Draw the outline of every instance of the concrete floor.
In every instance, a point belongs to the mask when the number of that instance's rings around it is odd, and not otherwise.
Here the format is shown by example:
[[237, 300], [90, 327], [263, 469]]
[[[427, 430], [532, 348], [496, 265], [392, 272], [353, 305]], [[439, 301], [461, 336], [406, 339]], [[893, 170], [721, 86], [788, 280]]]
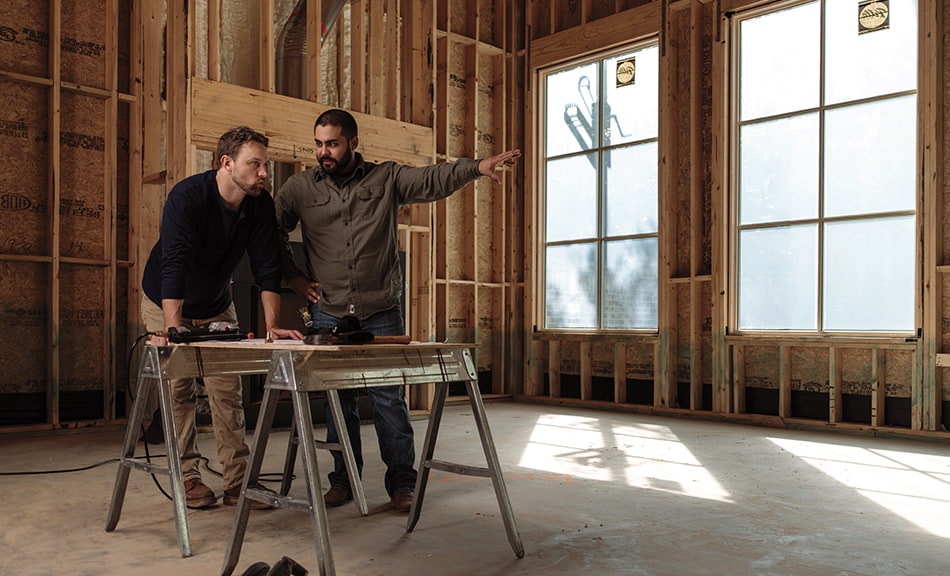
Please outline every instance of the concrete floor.
[[[362, 518], [353, 504], [327, 512], [337, 574], [384, 575], [634, 574], [639, 575], [929, 575], [950, 573], [950, 448], [944, 444], [763, 428], [741, 425], [506, 402], [487, 403], [489, 417], [526, 554], [518, 560], [508, 545], [490, 480], [433, 472], [421, 518], [413, 534], [405, 532], [406, 517], [389, 509], [372, 426], [364, 426], [365, 486], [371, 514]], [[57, 474], [0, 476], [0, 573], [13, 575], [219, 575], [235, 509], [225, 506], [189, 512], [194, 557], [180, 558], [170, 502], [161, 495], [146, 474], [133, 470], [121, 519], [115, 532], [103, 531], [117, 465], [113, 461], [84, 471]], [[118, 457], [123, 434], [104, 432], [0, 440], [0, 470], [7, 472], [77, 468]], [[236, 575], [258, 560], [272, 564], [287, 555], [318, 575], [310, 521], [306, 514], [289, 510], [253, 511]], [[468, 405], [447, 407], [435, 457], [472, 464], [485, 464]], [[281, 468], [287, 432], [273, 434], [262, 470], [277, 473]], [[216, 469], [212, 436], [203, 434], [200, 444]], [[416, 420], [417, 448], [424, 438], [426, 420]], [[329, 453], [318, 452], [322, 477], [330, 465]], [[220, 479], [206, 472], [205, 482], [220, 490]], [[291, 493], [299, 496], [305, 485], [298, 479]]]

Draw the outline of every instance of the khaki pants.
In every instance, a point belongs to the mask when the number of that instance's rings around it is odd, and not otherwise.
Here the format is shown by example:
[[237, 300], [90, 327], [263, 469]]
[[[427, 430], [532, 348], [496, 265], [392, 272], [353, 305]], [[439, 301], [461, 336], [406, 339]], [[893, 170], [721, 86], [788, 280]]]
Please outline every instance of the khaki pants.
[[[211, 410], [213, 430], [217, 445], [218, 459], [222, 467], [223, 489], [240, 488], [247, 466], [249, 449], [245, 441], [245, 421], [242, 397], [242, 384], [239, 376], [210, 376], [203, 379]], [[171, 380], [171, 389], [182, 469], [184, 479], [200, 478], [199, 461], [201, 457], [196, 440], [196, 396], [194, 378]], [[141, 316], [147, 330], [151, 332], [165, 331], [164, 320], [161, 307], [149, 299], [142, 297]], [[233, 304], [218, 316], [206, 319], [182, 319], [183, 325], [193, 329], [215, 321], [237, 322], [236, 312]]]

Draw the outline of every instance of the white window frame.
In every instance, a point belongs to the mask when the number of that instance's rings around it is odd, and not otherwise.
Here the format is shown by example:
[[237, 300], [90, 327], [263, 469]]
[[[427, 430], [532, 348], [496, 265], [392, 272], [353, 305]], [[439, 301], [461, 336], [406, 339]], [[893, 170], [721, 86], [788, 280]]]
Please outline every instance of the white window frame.
[[[597, 63], [600, 71], [604, 61], [622, 54], [646, 48], [659, 47], [659, 38], [654, 35], [619, 46], [593, 53], [554, 65], [537, 69], [537, 119], [536, 127], [538, 168], [536, 172], [538, 194], [537, 198], [538, 248], [536, 259], [538, 266], [537, 306], [535, 313], [537, 331], [553, 333], [602, 332], [656, 335], [662, 318], [657, 312], [656, 326], [648, 328], [604, 328], [602, 300], [605, 270], [604, 259], [604, 245], [611, 240], [654, 237], [657, 242], [657, 262], [658, 280], [654, 287], [656, 299], [660, 301], [659, 263], [662, 246], [659, 221], [661, 188], [659, 162], [657, 164], [657, 229], [655, 233], [612, 236], [606, 233], [604, 221], [604, 202], [606, 195], [603, 184], [604, 166], [600, 165], [597, 170], [597, 232], [592, 240], [555, 242], [547, 242], [546, 219], [546, 209], [548, 194], [546, 179], [546, 169], [548, 158], [546, 151], [546, 124], [547, 114], [546, 79], [548, 75], [587, 64]], [[560, 327], [550, 327], [546, 325], [547, 275], [547, 247], [551, 244], [575, 245], [583, 243], [594, 243], [597, 251], [596, 327], [582, 328]], [[659, 130], [656, 138], [636, 140], [618, 145], [594, 146], [585, 152], [592, 153], [652, 141], [656, 142], [659, 157], [662, 145]], [[656, 115], [658, 125], [662, 126], [659, 108], [659, 85]]]
[[[871, 102], [878, 102], [902, 95], [914, 95], [916, 99], [916, 119], [918, 124], [921, 113], [920, 81], [919, 76], [914, 90], [884, 94], [831, 105], [826, 104], [824, 93], [824, 3], [842, 0], [791, 0], [783, 2], [776, 2], [732, 14], [729, 29], [729, 67], [730, 71], [728, 105], [729, 165], [727, 211], [728, 215], [728, 334], [769, 334], [800, 337], [907, 337], [919, 334], [921, 323], [921, 298], [920, 281], [923, 253], [919, 240], [922, 226], [920, 178], [915, 181], [915, 209], [901, 212], [915, 217], [914, 228], [916, 237], [914, 261], [914, 329], [889, 331], [829, 330], [823, 327], [823, 272], [825, 263], [824, 226], [827, 222], [844, 221], [852, 222], [871, 217], [856, 216], [836, 218], [827, 218], [820, 212], [817, 218], [811, 219], [818, 225], [817, 298], [817, 326], [815, 330], [754, 329], [740, 330], [739, 325], [739, 230], [760, 227], [755, 225], [741, 226], [739, 222], [740, 168], [739, 130], [741, 122], [739, 116], [739, 52], [739, 21], [816, 1], [822, 5], [822, 42], [820, 58], [822, 69], [820, 73], [821, 91], [820, 104], [815, 109], [821, 117], [828, 111]], [[823, 171], [824, 159], [824, 120], [820, 117], [819, 168], [819, 204], [824, 193]], [[920, 143], [924, 135], [918, 131], [915, 143], [916, 158], [915, 169], [920, 174]], [[888, 217], [896, 215], [899, 211], [888, 213]], [[918, 46], [918, 58], [923, 57]], [[775, 117], [782, 117], [788, 114], [779, 114]]]

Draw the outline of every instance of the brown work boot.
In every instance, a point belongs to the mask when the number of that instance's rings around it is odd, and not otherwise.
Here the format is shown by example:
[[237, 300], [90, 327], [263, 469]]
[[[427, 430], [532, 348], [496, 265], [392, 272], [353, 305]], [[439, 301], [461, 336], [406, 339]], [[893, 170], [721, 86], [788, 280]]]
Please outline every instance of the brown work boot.
[[393, 496], [391, 501], [393, 505], [394, 510], [398, 512], [409, 512], [413, 503], [414, 497], [413, 491], [411, 489], [405, 488], [396, 492]]
[[203, 483], [200, 478], [195, 477], [184, 480], [186, 507], [193, 509], [199, 509], [213, 506], [217, 500], [212, 490]]
[[[223, 499], [223, 503], [228, 506], [237, 506], [241, 492], [241, 486], [237, 486], [224, 491]], [[254, 500], [250, 500], [251, 510], [266, 510], [273, 509], [273, 505], [266, 503]], [[270, 493], [277, 497], [277, 494], [271, 490], [259, 484], [252, 487], [259, 491]]]
[[344, 505], [347, 501], [351, 501], [353, 498], [352, 494], [348, 488], [332, 487], [323, 495], [325, 506], [328, 507], [338, 507]]

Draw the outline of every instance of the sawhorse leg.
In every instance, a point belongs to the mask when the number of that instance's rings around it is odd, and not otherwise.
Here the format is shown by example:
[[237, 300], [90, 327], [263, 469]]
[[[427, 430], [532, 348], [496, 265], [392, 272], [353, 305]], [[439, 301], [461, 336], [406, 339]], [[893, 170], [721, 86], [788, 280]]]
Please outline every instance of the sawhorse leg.
[[[338, 450], [342, 453], [350, 482], [351, 491], [354, 498], [354, 502], [362, 516], [368, 516], [368, 507], [352, 447], [347, 431], [337, 390], [328, 390], [326, 400], [330, 405], [330, 411], [340, 439], [339, 443], [331, 443], [320, 440], [314, 440], [315, 445], [320, 448], [330, 450]], [[286, 454], [280, 493], [285, 496], [289, 493], [299, 441], [296, 425], [292, 425]]]
[[[169, 475], [175, 514], [177, 535], [182, 557], [190, 557], [192, 553], [186, 508], [183, 480], [178, 445], [177, 430], [174, 421], [170, 382], [162, 378], [159, 357], [159, 348], [154, 346], [145, 346], [141, 360], [135, 398], [127, 428], [105, 529], [108, 533], [113, 531], [118, 523], [126, 493], [130, 470], [134, 468], [151, 473], [159, 472]], [[159, 393], [161, 412], [168, 467], [161, 467], [135, 458], [135, 449], [142, 423], [149, 386], [152, 381], [156, 383]]]
[[[486, 459], [487, 468], [456, 464], [433, 459], [440, 424], [450, 383], [444, 381], [437, 383], [433, 406], [431, 410], [418, 473], [414, 501], [410, 510], [406, 531], [411, 533], [419, 519], [424, 498], [430, 469], [438, 469], [457, 474], [476, 476], [486, 476], [491, 478], [510, 544], [517, 558], [524, 557], [524, 548], [515, 522], [506, 487], [489, 427], [477, 381], [473, 378], [465, 382], [473, 413]], [[469, 367], [469, 373], [474, 376], [470, 355], [466, 349], [464, 358]]]
[[308, 510], [311, 514], [314, 532], [318, 545], [319, 575], [324, 576], [336, 576], [327, 526], [327, 518], [320, 485], [310, 406], [307, 392], [298, 390], [291, 351], [275, 351], [265, 384], [265, 392], [256, 430], [248, 470], [245, 476], [221, 576], [230, 576], [237, 565], [246, 531], [250, 507], [247, 497], [248, 487], [256, 485], [259, 476], [267, 441], [275, 414], [280, 389], [291, 390], [295, 421], [294, 427], [299, 438], [309, 502], [305, 508], [296, 507], [292, 500], [283, 497], [273, 502], [276, 506]]

